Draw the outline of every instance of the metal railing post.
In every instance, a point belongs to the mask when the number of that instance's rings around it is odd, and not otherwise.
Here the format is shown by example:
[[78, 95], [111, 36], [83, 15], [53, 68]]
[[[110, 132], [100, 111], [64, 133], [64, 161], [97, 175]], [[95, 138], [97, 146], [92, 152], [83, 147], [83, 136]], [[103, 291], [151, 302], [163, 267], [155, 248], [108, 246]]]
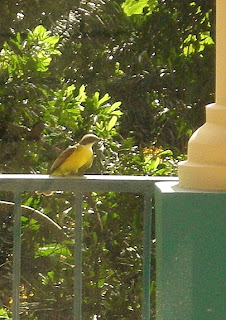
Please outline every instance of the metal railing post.
[[151, 225], [152, 213], [152, 202], [151, 193], [147, 192], [144, 195], [144, 215], [143, 222], [144, 220], [143, 233], [143, 266], [142, 289], [142, 320], [150, 320], [150, 294], [151, 272], [151, 231], [152, 223]]
[[81, 192], [76, 192], [75, 195], [75, 234], [74, 255], [74, 259], [75, 263], [74, 270], [74, 289], [73, 320], [82, 320], [82, 212], [83, 196]]
[[14, 218], [13, 239], [13, 301], [12, 314], [13, 320], [19, 320], [20, 316], [20, 284], [21, 262], [21, 198], [20, 193], [16, 193], [14, 197], [14, 203], [15, 201], [14, 210]]

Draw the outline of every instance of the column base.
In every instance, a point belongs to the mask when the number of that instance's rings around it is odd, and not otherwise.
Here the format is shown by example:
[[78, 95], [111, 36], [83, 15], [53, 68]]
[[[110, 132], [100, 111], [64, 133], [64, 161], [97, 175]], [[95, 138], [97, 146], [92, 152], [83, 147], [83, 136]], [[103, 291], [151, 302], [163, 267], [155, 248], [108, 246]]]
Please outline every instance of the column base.
[[188, 188], [191, 189], [212, 190], [222, 191], [226, 191], [226, 166], [221, 166], [202, 164], [193, 163], [188, 161], [183, 162], [179, 163], [178, 168], [179, 183], [180, 187]]
[[178, 168], [178, 173], [180, 186], [186, 188], [208, 190], [226, 191], [226, 132], [225, 128], [226, 120], [226, 105], [222, 105], [215, 103], [206, 106], [206, 123], [194, 132], [188, 143], [188, 160], [184, 162], [179, 163]]

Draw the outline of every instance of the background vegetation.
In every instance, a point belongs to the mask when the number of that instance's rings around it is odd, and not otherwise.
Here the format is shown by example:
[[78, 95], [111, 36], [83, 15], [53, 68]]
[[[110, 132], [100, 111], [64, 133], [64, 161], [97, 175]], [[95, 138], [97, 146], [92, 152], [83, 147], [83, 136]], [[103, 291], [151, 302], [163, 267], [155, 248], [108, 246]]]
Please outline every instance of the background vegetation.
[[[91, 173], [106, 174], [151, 175], [176, 175], [177, 162], [184, 157], [188, 139], [192, 131], [204, 122], [204, 105], [214, 101], [214, 23], [215, 5], [213, 1], [201, 0], [194, 1], [180, 0], [107, 0], [79, 1], [73, 0], [39, 1], [12, 1], [1, 1], [0, 68], [0, 169], [2, 173], [47, 173], [50, 166], [61, 150], [78, 140], [85, 132], [93, 132], [102, 138], [103, 144], [94, 151], [97, 155]], [[140, 319], [140, 287], [142, 256], [142, 200], [139, 195], [107, 194], [85, 194], [84, 213], [84, 278], [83, 307], [84, 319], [94, 319], [95, 314], [100, 319]], [[63, 234], [43, 223], [37, 213], [31, 218], [25, 211], [23, 217], [23, 248], [21, 292], [22, 319], [71, 319], [73, 263], [73, 195], [69, 193], [59, 193], [49, 199], [33, 194], [23, 194], [23, 204], [41, 212], [64, 228]], [[7, 320], [10, 316], [7, 310], [11, 303], [11, 282], [12, 226], [11, 211], [1, 201], [0, 237], [0, 317]], [[13, 201], [12, 193], [1, 193], [1, 200]], [[154, 319], [154, 302], [151, 312]], [[154, 295], [154, 279], [151, 287]]]

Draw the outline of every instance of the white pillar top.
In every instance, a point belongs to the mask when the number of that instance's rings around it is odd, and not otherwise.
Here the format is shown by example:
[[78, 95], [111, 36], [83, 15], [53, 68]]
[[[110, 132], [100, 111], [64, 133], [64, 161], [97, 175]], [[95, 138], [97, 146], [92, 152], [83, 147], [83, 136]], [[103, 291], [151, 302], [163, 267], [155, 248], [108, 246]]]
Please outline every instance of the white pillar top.
[[216, 103], [221, 105], [225, 105], [226, 107], [226, 1], [224, 0], [217, 0], [216, 3]]

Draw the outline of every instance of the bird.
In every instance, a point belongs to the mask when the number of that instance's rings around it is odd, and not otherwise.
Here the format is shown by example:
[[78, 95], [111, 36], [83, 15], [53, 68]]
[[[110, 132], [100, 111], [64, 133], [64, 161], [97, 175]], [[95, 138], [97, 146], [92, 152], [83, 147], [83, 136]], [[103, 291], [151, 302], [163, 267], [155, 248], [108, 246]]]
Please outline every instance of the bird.
[[[56, 159], [52, 165], [49, 174], [52, 176], [72, 176], [70, 175], [82, 176], [85, 172], [88, 169], [92, 166], [93, 160], [93, 156], [94, 158], [92, 147], [95, 143], [100, 141], [101, 139], [97, 136], [93, 134], [85, 134], [78, 143], [65, 149]], [[37, 194], [43, 194], [49, 196], [53, 194], [53, 191], [48, 191], [44, 192], [40, 191], [36, 191]]]

